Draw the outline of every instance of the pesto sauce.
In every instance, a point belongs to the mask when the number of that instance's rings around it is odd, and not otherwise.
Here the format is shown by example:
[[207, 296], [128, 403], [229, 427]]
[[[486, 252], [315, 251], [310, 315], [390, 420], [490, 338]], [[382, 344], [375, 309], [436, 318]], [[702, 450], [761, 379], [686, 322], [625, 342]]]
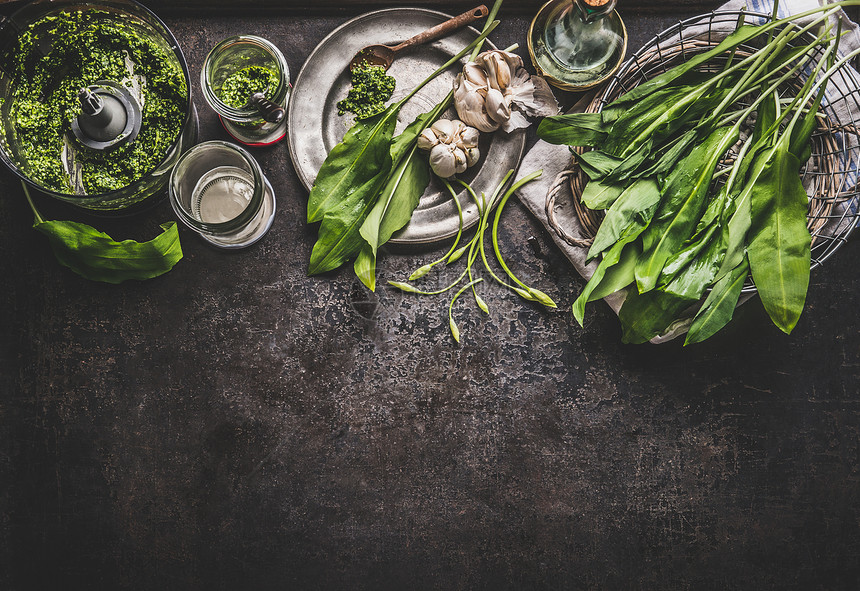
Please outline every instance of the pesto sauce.
[[265, 98], [270, 99], [279, 84], [279, 75], [270, 69], [260, 66], [249, 66], [236, 71], [226, 78], [217, 92], [218, 98], [225, 104], [236, 109], [242, 108], [249, 102], [249, 98], [253, 93], [260, 92], [264, 94]]
[[[18, 148], [19, 166], [28, 177], [45, 188], [64, 193], [75, 193], [62, 161], [64, 142], [72, 144], [82, 168], [82, 184], [87, 195], [98, 194], [126, 187], [150, 172], [163, 160], [182, 128], [188, 99], [188, 89], [182, 69], [172, 52], [144, 35], [140, 25], [97, 10], [63, 12], [42, 18], [20, 34], [9, 72], [12, 79], [9, 112]], [[70, 130], [70, 123], [82, 112], [77, 95], [80, 88], [91, 85], [100, 80], [110, 80], [133, 87], [132, 77], [141, 80], [142, 118], [141, 131], [134, 141], [104, 152], [80, 145]], [[39, 39], [50, 38], [50, 51], [45, 55], [44, 41], [40, 49]]]
[[384, 67], [371, 65], [366, 61], [364, 61], [351, 71], [352, 86], [349, 91], [347, 97], [337, 103], [338, 115], [343, 115], [348, 111], [354, 113], [357, 119], [364, 119], [382, 112], [385, 108], [385, 103], [393, 94], [396, 84], [394, 77], [387, 75]]

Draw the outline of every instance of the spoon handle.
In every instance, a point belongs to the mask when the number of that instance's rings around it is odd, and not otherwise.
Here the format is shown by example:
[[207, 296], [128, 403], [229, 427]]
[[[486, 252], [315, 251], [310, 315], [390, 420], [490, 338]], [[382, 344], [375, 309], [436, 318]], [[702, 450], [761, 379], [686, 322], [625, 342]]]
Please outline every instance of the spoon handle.
[[390, 48], [395, 52], [411, 46], [420, 45], [443, 37], [469, 24], [487, 16], [489, 12], [485, 4], [450, 19], [414, 36], [398, 45]]
[[271, 123], [280, 123], [284, 118], [286, 114], [285, 109], [279, 105], [265, 98], [264, 94], [259, 92], [251, 95], [249, 102], [256, 107], [265, 120]]

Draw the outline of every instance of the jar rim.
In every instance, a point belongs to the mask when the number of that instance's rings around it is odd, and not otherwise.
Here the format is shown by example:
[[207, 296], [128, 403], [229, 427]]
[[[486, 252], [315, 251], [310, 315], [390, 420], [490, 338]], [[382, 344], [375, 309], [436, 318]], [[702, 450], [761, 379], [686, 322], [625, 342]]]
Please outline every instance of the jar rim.
[[211, 61], [223, 50], [240, 43], [247, 43], [261, 48], [269, 53], [278, 69], [279, 83], [271, 98], [272, 102], [279, 103], [286, 97], [290, 87], [290, 77], [289, 68], [285, 58], [277, 46], [265, 38], [254, 35], [246, 35], [242, 34], [226, 38], [214, 46], [207, 55], [201, 68], [201, 86], [205, 100], [218, 114], [233, 121], [246, 122], [259, 119], [260, 115], [256, 108], [235, 108], [223, 102], [211, 84], [208, 74]]

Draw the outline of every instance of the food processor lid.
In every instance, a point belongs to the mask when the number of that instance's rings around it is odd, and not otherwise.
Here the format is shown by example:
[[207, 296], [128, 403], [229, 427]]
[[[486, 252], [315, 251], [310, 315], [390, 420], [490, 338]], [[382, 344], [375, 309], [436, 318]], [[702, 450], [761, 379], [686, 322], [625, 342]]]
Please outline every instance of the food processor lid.
[[79, 90], [78, 97], [83, 111], [71, 123], [71, 128], [75, 136], [84, 146], [98, 150], [105, 150], [133, 141], [141, 130], [142, 116], [139, 102], [123, 85], [110, 81], [103, 80]]

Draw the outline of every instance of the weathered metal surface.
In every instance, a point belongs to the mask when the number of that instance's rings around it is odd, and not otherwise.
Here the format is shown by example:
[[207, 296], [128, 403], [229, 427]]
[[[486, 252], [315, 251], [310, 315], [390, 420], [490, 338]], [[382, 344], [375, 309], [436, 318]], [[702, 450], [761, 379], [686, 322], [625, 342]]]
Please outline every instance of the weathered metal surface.
[[[852, 241], [812, 277], [807, 308], [791, 337], [775, 330], [756, 302], [744, 306], [728, 332], [699, 347], [621, 345], [617, 320], [605, 306], [595, 305], [579, 329], [568, 310], [582, 283], [534, 221], [514, 202], [502, 217], [501, 246], [514, 270], [558, 299], [560, 310], [548, 313], [488, 286], [489, 316], [481, 314], [466, 296], [454, 309], [464, 337], [459, 347], [448, 336], [443, 299], [411, 297], [385, 288], [369, 298], [347, 268], [320, 278], [304, 275], [316, 229], [304, 223], [306, 192], [292, 171], [286, 145], [254, 151], [278, 193], [278, 214], [267, 238], [241, 253], [220, 253], [181, 230], [185, 257], [170, 274], [152, 281], [115, 286], [90, 283], [59, 267], [43, 237], [31, 229], [32, 216], [12, 175], [0, 172], [0, 589], [66, 589], [855, 589], [860, 579], [860, 365], [858, 243]], [[167, 18], [197, 73], [208, 49], [226, 36], [247, 31], [269, 38], [283, 50], [293, 72], [322, 38], [345, 18]], [[126, 221], [87, 220], [119, 237], [146, 239], [172, 216], [166, 202], [147, 215]], [[379, 279], [399, 279], [439, 253], [383, 254]], [[669, 23], [624, 14], [634, 49]], [[202, 140], [227, 137], [195, 87]], [[524, 41], [527, 20], [510, 18], [492, 35], [498, 46]], [[69, 220], [69, 210], [40, 201], [44, 214]]]

